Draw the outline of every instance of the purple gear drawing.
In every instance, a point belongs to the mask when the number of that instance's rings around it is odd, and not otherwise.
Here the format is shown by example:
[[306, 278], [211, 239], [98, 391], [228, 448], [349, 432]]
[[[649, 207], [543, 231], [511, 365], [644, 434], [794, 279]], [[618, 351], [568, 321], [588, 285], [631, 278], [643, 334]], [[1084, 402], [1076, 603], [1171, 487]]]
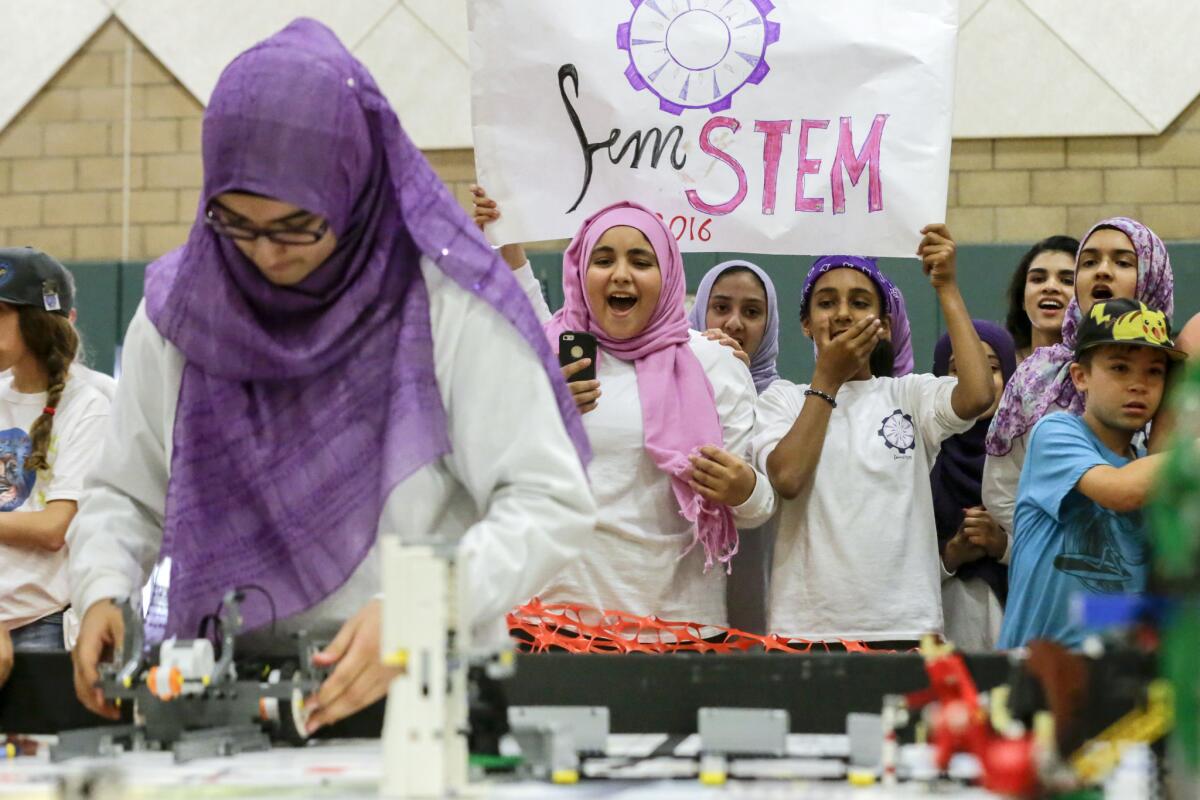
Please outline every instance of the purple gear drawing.
[[770, 0], [630, 0], [634, 8], [630, 20], [617, 26], [617, 47], [629, 53], [629, 65], [624, 73], [634, 90], [647, 90], [659, 98], [661, 110], [678, 116], [686, 109], [706, 108], [712, 113], [728, 110], [736, 93], [747, 84], [759, 84], [771, 70], [766, 59], [766, 48], [779, 40], [780, 24], [766, 19], [775, 6]]
[[900, 455], [915, 448], [916, 430], [912, 417], [899, 409], [895, 409], [891, 414], [883, 419], [881, 427], [876, 433], [884, 440], [886, 448], [895, 449]]

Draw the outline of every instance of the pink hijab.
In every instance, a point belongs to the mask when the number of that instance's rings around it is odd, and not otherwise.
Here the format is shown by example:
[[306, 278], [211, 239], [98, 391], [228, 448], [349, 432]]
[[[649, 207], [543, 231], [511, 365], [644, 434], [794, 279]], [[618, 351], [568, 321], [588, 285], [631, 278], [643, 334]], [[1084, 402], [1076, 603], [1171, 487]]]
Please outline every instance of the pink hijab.
[[[655, 213], [636, 203], [620, 202], [601, 210], [583, 223], [564, 255], [563, 274], [564, 305], [544, 327], [553, 347], [564, 330], [585, 331], [595, 336], [603, 352], [635, 364], [644, 428], [644, 447], [658, 468], [669, 476], [682, 516], [694, 525], [696, 538], [685, 554], [699, 541], [705, 548], [707, 571], [715, 561], [727, 564], [738, 549], [738, 536], [729, 507], [713, 503], [692, 490], [687, 481], [692, 468], [688, 456], [704, 445], [723, 447], [723, 431], [716, 407], [713, 389], [702, 367], [688, 345], [690, 332], [684, 301], [686, 287], [683, 261], [675, 239]], [[658, 257], [663, 287], [651, 319], [640, 333], [629, 339], [612, 339], [598, 326], [586, 296], [585, 279], [592, 250], [606, 231], [617, 226], [630, 226], [642, 232]]]

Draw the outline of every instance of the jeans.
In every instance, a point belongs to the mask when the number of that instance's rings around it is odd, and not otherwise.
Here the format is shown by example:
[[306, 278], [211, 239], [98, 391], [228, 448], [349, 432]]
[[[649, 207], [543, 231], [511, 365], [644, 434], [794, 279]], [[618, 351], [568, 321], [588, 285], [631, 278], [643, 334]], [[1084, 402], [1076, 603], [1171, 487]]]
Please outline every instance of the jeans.
[[10, 633], [14, 650], [27, 652], [32, 651], [43, 652], [64, 650], [63, 613], [58, 612], [13, 630]]

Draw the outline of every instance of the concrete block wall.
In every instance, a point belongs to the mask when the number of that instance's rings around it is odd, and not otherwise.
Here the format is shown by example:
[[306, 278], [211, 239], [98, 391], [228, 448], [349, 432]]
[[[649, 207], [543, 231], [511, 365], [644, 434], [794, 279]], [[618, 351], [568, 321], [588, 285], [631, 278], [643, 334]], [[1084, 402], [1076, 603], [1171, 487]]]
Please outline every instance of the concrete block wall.
[[[122, 257], [123, 233], [128, 228], [128, 259], [149, 260], [183, 243], [195, 215], [202, 178], [200, 155], [201, 106], [115, 18], [105, 25], [0, 135], [0, 245], [35, 245], [65, 260], [112, 260]], [[1143, 219], [1167, 239], [1200, 239], [1200, 98], [1160, 136], [1078, 139], [958, 140], [953, 143], [947, 219], [961, 243], [1026, 242], [1057, 232], [1078, 235], [1100, 217], [1119, 212]], [[465, 208], [470, 206], [468, 188], [476, 173], [471, 149], [430, 151], [429, 160]], [[126, 42], [132, 42], [129, 147], [129, 204], [124, 202]]]
[[1166, 240], [1200, 240], [1200, 98], [1196, 99], [1161, 135], [1138, 137], [1071, 138], [1004, 140], [955, 140], [952, 151], [948, 222], [955, 235], [964, 243], [1025, 243], [1058, 232], [1080, 237], [1098, 219], [1118, 213], [1142, 220]]

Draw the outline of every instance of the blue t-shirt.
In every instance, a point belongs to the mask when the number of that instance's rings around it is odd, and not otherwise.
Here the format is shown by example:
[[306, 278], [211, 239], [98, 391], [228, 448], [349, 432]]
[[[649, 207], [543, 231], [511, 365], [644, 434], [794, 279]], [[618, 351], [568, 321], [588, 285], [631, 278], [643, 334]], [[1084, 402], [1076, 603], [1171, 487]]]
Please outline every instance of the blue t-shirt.
[[1112, 452], [1100, 442], [1082, 418], [1069, 413], [1056, 413], [1043, 418], [1033, 429], [1018, 488], [1010, 571], [1010, 590], [998, 647], [1004, 649], [1022, 646], [1034, 639], [1049, 639], [1070, 647], [1080, 647], [1086, 634], [1080, 626], [1071, 623], [1070, 598], [1079, 593], [1133, 593], [1145, 591], [1149, 573], [1149, 548], [1140, 512], [1118, 513], [1102, 507], [1075, 489], [1078, 482], [1091, 468], [1100, 465], [1123, 466], [1132, 460]]

